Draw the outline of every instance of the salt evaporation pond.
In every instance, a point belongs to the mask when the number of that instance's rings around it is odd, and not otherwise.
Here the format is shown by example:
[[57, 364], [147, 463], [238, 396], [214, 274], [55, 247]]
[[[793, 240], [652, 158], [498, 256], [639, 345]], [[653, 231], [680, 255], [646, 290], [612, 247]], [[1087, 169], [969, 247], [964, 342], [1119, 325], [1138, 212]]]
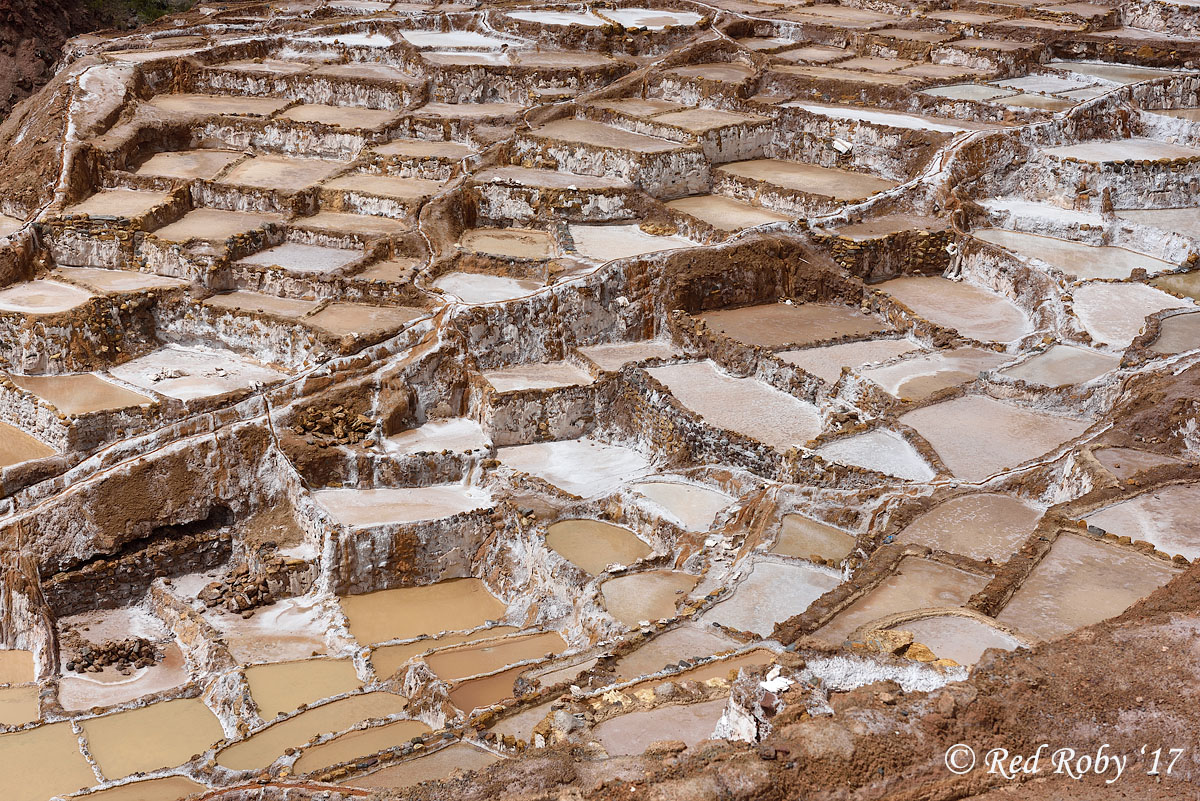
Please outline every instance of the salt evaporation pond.
[[1090, 283], [1076, 287], [1073, 293], [1073, 307], [1076, 315], [1087, 332], [1098, 342], [1121, 348], [1128, 347], [1143, 329], [1146, 316], [1162, 310], [1191, 305], [1157, 289], [1141, 284]]
[[770, 549], [772, 553], [806, 559], [816, 558], [839, 563], [853, 551], [857, 540], [853, 534], [798, 514], [788, 514], [783, 517], [775, 544]]
[[1114, 534], [1152, 543], [1157, 549], [1170, 554], [1183, 554], [1189, 561], [1200, 557], [1200, 533], [1196, 526], [1196, 512], [1200, 507], [1200, 484], [1177, 484], [1155, 489], [1087, 515], [1087, 523]]
[[659, 635], [635, 650], [619, 658], [614, 666], [614, 675], [618, 681], [626, 681], [661, 671], [669, 664], [710, 656], [734, 649], [739, 643], [721, 634], [713, 627], [684, 624]]
[[697, 577], [681, 572], [666, 570], [658, 570], [619, 576], [608, 580], [600, 587], [605, 607], [614, 618], [629, 627], [635, 627], [642, 621], [651, 621], [675, 617], [678, 605], [697, 584]]
[[500, 756], [464, 743], [456, 743], [430, 754], [389, 766], [368, 775], [341, 780], [339, 784], [368, 789], [401, 789], [424, 782], [444, 779], [456, 770], [469, 771], [481, 770], [500, 760]]
[[1150, 255], [1122, 248], [1109, 246], [1094, 246], [1058, 238], [1001, 229], [981, 229], [971, 233], [977, 238], [1007, 249], [1027, 258], [1038, 259], [1068, 275], [1072, 275], [1081, 280], [1098, 279], [1128, 279], [1133, 269], [1142, 268], [1151, 276], [1172, 269], [1174, 265]]
[[1085, 537], [1068, 533], [1060, 536], [1047, 554], [996, 617], [997, 621], [1037, 640], [1050, 640], [1116, 615], [1172, 579], [1179, 571], [1163, 561]]
[[81, 725], [87, 738], [89, 750], [107, 779], [118, 779], [139, 772], [146, 772], [181, 764], [190, 760], [194, 755], [203, 753], [224, 736], [220, 723], [212, 711], [199, 699], [176, 699], [157, 703], [144, 707], [83, 721]]
[[490, 593], [482, 581], [476, 578], [463, 578], [417, 587], [391, 589], [360, 595], [343, 596], [339, 600], [348, 620], [351, 634], [360, 643], [366, 645], [452, 631], [462, 631], [475, 628], [489, 621], [503, 617], [507, 607]]
[[958, 282], [939, 277], [902, 277], [878, 284], [874, 288], [887, 293], [921, 316], [938, 325], [956, 329], [961, 335], [985, 342], [1011, 342], [1030, 332], [1032, 327], [1024, 312], [1008, 299], [999, 294], [965, 282]]
[[1119, 356], [1066, 345], [1057, 344], [1019, 364], [1001, 370], [999, 374], [1035, 385], [1054, 387], [1084, 384], [1117, 368], [1120, 362]]
[[544, 285], [543, 281], [463, 272], [450, 272], [433, 281], [433, 286], [462, 303], [471, 304], [479, 304], [501, 302], [527, 296], [541, 289]]
[[19, 732], [0, 735], [0, 765], [21, 765], [21, 770], [0, 770], [0, 792], [7, 801], [44, 801], [51, 796], [68, 794], [94, 785], [97, 781], [92, 769], [81, 753], [78, 739], [69, 721], [45, 725]]
[[504, 466], [536, 476], [565, 491], [581, 497], [590, 497], [609, 492], [628, 480], [642, 477], [651, 471], [651, 466], [644, 456], [632, 449], [587, 439], [538, 443], [502, 448], [497, 451], [497, 458]]
[[775, 625], [803, 612], [818, 598], [841, 583], [841, 576], [833, 571], [804, 564], [786, 564], [761, 560], [755, 563], [749, 575], [737, 585], [731, 597], [718, 603], [703, 615], [702, 619], [707, 622], [715, 622], [739, 631], [750, 631], [765, 637], [772, 635]]
[[557, 632], [540, 632], [516, 637], [507, 637], [438, 651], [426, 657], [425, 662], [440, 678], [450, 681], [488, 673], [523, 662], [561, 653], [566, 650], [567, 644]]
[[132, 782], [92, 793], [85, 797], [90, 801], [177, 801], [209, 789], [203, 785], [182, 776], [167, 776], [159, 778]]
[[392, 676], [415, 657], [433, 650], [463, 644], [493, 639], [517, 632], [518, 628], [510, 626], [493, 626], [466, 633], [446, 634], [435, 637], [427, 637], [411, 642], [381, 646], [374, 649], [371, 655], [371, 661], [379, 678], [384, 679]]
[[24, 376], [9, 374], [9, 378], [18, 386], [40, 397], [65, 414], [75, 415], [147, 405], [153, 402], [151, 398], [124, 388], [91, 373], [74, 375], [38, 376]]
[[251, 694], [263, 719], [268, 720], [282, 713], [292, 712], [303, 705], [309, 705], [321, 700], [355, 691], [362, 686], [351, 660], [317, 658], [296, 661], [255, 665], [247, 667], [244, 672]]
[[491, 442], [478, 422], [467, 418], [433, 419], [416, 428], [394, 434], [383, 441], [383, 447], [390, 454], [396, 456], [406, 456], [421, 453], [437, 453], [447, 450], [460, 453], [485, 451], [491, 449]]
[[693, 704], [682, 705], [677, 704], [636, 711], [605, 720], [596, 726], [593, 733], [610, 756], [634, 755], [641, 754], [653, 742], [663, 740], [680, 740], [690, 747], [712, 738], [713, 733], [728, 704], [727, 698]]
[[877, 384], [894, 397], [909, 400], [921, 400], [941, 390], [975, 380], [982, 371], [990, 370], [1008, 360], [1004, 355], [991, 351], [968, 348], [960, 348], [913, 357], [895, 364], [861, 370], [862, 377]]
[[633, 487], [636, 491], [667, 511], [671, 517], [690, 531], [702, 532], [710, 529], [717, 513], [729, 506], [734, 499], [723, 492], [697, 485], [674, 482], [647, 482]]
[[0, 311], [37, 315], [61, 313], [77, 308], [92, 299], [93, 295], [77, 287], [48, 280], [36, 280], [16, 284], [0, 291]]
[[818, 448], [815, 453], [830, 461], [865, 468], [910, 481], [928, 481], [933, 479], [936, 473], [912, 445], [896, 433], [885, 429], [874, 430], [831, 442]]
[[331, 489], [314, 491], [313, 498], [340, 523], [356, 528], [441, 519], [486, 508], [493, 502], [490, 493], [484, 489], [455, 484], [424, 487], [365, 489]]
[[1104, 467], [1116, 477], [1123, 480], [1131, 477], [1141, 472], [1165, 465], [1176, 465], [1182, 462], [1172, 457], [1130, 448], [1110, 447], [1095, 450], [1093, 454]]
[[1158, 336], [1149, 346], [1150, 350], [1159, 353], [1171, 355], [1193, 350], [1200, 348], [1200, 313], [1190, 313], [1173, 315], [1164, 319], [1160, 323], [1160, 331]]
[[698, 243], [679, 236], [662, 236], [645, 233], [637, 225], [571, 225], [569, 231], [578, 254], [593, 261], [604, 262], [616, 259], [629, 258], [672, 249], [695, 247]]
[[844, 367], [858, 369], [870, 364], [882, 362], [919, 350], [918, 346], [905, 339], [875, 339], [811, 348], [802, 350], [784, 351], [776, 354], [784, 361], [794, 365], [816, 376], [829, 384], [835, 384], [839, 379]]
[[256, 384], [272, 384], [286, 377], [282, 372], [256, 364], [228, 350], [191, 348], [175, 345], [169, 345], [123, 364], [110, 368], [109, 372], [115, 377], [132, 385], [183, 401], [196, 400], [249, 389]]
[[1011, 496], [994, 493], [977, 493], [951, 498], [913, 520], [896, 538], [901, 542], [911, 542], [980, 560], [1006, 561], [1021, 545], [1034, 530], [1044, 512], [1043, 508]]
[[557, 522], [548, 528], [546, 536], [547, 546], [584, 571], [593, 575], [603, 573], [608, 565], [628, 566], [652, 553], [652, 549], [627, 528], [596, 520], [586, 519], [574, 519]]
[[319, 745], [306, 749], [293, 766], [293, 773], [300, 775], [314, 772], [393, 748], [415, 737], [429, 733], [431, 729], [424, 722], [413, 720], [400, 720], [385, 725], [349, 732]]
[[900, 624], [893, 628], [912, 632], [915, 641], [926, 645], [940, 658], [947, 658], [966, 666], [974, 665], [988, 648], [1013, 650], [1021, 646], [1020, 640], [994, 627], [974, 618], [960, 615], [941, 615], [922, 618]]
[[223, 637], [233, 658], [242, 664], [258, 662], [295, 660], [326, 652], [325, 635], [331, 624], [328, 612], [312, 597], [284, 598], [257, 609], [252, 617], [244, 618], [240, 615], [211, 610], [205, 613], [205, 618]]
[[861, 336], [888, 328], [884, 322], [855, 308], [841, 305], [808, 303], [800, 304], [775, 303], [769, 304], [708, 312], [699, 316], [711, 329], [748, 344], [771, 348], [789, 345], [803, 345], [844, 336]]

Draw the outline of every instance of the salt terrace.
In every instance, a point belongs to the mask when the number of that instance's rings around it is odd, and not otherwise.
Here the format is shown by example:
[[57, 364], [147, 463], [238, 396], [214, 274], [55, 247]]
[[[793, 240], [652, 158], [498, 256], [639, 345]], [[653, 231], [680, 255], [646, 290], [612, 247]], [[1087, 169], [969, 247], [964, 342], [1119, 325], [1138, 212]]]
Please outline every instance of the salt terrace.
[[[1195, 522], [1200, 294], [1200, 19], [1191, 3], [855, 2], [809, 4], [760, 0], [541, 6], [306, 0], [286, 3], [213, 2], [135, 33], [92, 36], [69, 44], [60, 77], [0, 128], [0, 560], [0, 764], [0, 796], [9, 801], [217, 798], [346, 798], [509, 765], [564, 744], [587, 748], [591, 783], [641, 773], [607, 757], [678, 754], [710, 738], [759, 744], [787, 705], [809, 725], [835, 714], [836, 695], [885, 678], [900, 692], [959, 687], [970, 669], [1118, 615], [1185, 572], [1200, 552]], [[821, 740], [824, 759], [850, 738], [849, 724]]]

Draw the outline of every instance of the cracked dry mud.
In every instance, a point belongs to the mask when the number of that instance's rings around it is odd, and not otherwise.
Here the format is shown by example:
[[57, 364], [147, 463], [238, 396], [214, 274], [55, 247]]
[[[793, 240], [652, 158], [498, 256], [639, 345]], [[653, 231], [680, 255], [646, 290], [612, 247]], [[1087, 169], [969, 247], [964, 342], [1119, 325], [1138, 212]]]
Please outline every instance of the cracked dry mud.
[[[293, 3], [209, 2], [129, 34], [92, 34], [69, 41], [55, 79], [0, 125], [0, 792], [4, 800], [323, 801], [346, 799], [845, 799], [1182, 798], [1195, 796], [1200, 589], [1197, 263], [1200, 250], [1200, 19], [1190, 3], [866, 2], [835, 4], [741, 0], [547, 5], [301, 0]], [[988, 749], [1031, 755], [1041, 746], [1124, 756], [1123, 772], [987, 771]], [[976, 749], [976, 769], [953, 773], [944, 755], [956, 743]], [[1182, 754], [1153, 773], [1152, 750]]]

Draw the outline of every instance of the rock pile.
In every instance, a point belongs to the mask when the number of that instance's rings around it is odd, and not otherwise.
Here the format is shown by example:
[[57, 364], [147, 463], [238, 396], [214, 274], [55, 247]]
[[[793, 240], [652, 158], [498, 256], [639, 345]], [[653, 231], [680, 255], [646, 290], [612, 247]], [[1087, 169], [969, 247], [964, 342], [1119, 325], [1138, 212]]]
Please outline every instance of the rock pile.
[[309, 408], [299, 415], [293, 427], [296, 432], [307, 437], [309, 444], [321, 446], [357, 444], [363, 441], [374, 426], [374, 421], [369, 417], [346, 410], [344, 406], [338, 405], [331, 409]]
[[119, 671], [123, 673], [135, 668], [151, 667], [162, 659], [162, 654], [154, 643], [141, 637], [135, 637], [117, 641], [110, 641], [100, 644], [87, 643], [80, 648], [77, 654], [66, 663], [67, 671], [79, 673], [97, 673], [110, 666], [116, 666]]

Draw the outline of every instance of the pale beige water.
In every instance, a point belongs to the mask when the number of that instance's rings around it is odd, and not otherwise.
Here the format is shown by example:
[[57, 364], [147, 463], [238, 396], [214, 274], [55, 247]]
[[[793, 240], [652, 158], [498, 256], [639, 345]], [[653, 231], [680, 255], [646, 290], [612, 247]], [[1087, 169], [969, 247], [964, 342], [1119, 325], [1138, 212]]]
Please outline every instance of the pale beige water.
[[178, 699], [84, 721], [82, 725], [90, 751], [106, 778], [118, 779], [140, 771], [148, 771], [178, 765], [205, 751], [224, 736], [221, 725], [210, 709], [199, 699]]
[[232, 163], [242, 158], [244, 153], [233, 151], [200, 149], [194, 150], [156, 153], [140, 165], [135, 172], [139, 176], [187, 179], [211, 180]]
[[1057, 539], [1051, 549], [996, 617], [998, 621], [1031, 638], [1045, 640], [1060, 637], [1077, 628], [1095, 623], [1121, 613], [1131, 605], [1172, 579], [1179, 572], [1162, 561], [1078, 535], [1064, 534]]
[[950, 351], [940, 351], [914, 357], [892, 365], [860, 370], [863, 377], [879, 385], [890, 394], [898, 398], [910, 400], [921, 400], [941, 390], [975, 380], [980, 372], [991, 369], [1007, 361], [1010, 357], [990, 351], [971, 348], [958, 348]]
[[1171, 457], [1130, 448], [1112, 447], [1094, 450], [1093, 454], [1102, 465], [1117, 478], [1124, 480], [1146, 470], [1169, 464], [1180, 464], [1179, 460]]
[[886, 428], [877, 428], [866, 432], [835, 440], [817, 448], [816, 453], [828, 461], [861, 467], [909, 481], [928, 481], [934, 478], [935, 472], [925, 459], [905, 438]]
[[367, 645], [382, 642], [474, 628], [505, 614], [506, 606], [490, 594], [483, 582], [474, 577], [440, 582], [427, 586], [385, 590], [368, 594], [341, 597], [340, 602], [348, 620], [351, 634], [362, 644]]
[[774, 303], [705, 313], [700, 316], [712, 329], [749, 344], [772, 348], [787, 345], [803, 345], [842, 336], [858, 336], [888, 328], [887, 324], [878, 318], [847, 306], [820, 304], [794, 304]]
[[299, 319], [317, 307], [317, 302], [280, 297], [247, 291], [236, 291], [217, 295], [204, 300], [203, 305], [212, 308], [256, 312], [289, 319]]
[[1200, 507], [1200, 484], [1176, 484], [1149, 491], [1092, 513], [1087, 518], [1087, 522], [1119, 536], [1128, 536], [1135, 540], [1151, 542], [1160, 550], [1173, 555], [1179, 553], [1191, 560], [1200, 556], [1200, 534], [1195, 525], [1196, 510]]
[[113, 217], [130, 219], [143, 216], [151, 210], [170, 201], [171, 196], [165, 193], [118, 189], [99, 191], [82, 202], [64, 209], [64, 214], [87, 214], [93, 216]]
[[324, 182], [321, 188], [353, 192], [404, 200], [418, 200], [426, 198], [434, 194], [444, 185], [445, 181], [410, 177], [401, 177], [360, 173], [352, 173]]
[[615, 677], [620, 681], [626, 681], [661, 671], [669, 664], [722, 653], [738, 646], [737, 642], [719, 633], [712, 626], [683, 625], [661, 634], [639, 648], [620, 658], [615, 665]]
[[1174, 315], [1161, 321], [1160, 335], [1150, 344], [1150, 350], [1164, 354], [1174, 354], [1194, 350], [1200, 347], [1200, 313], [1191, 313]]
[[892, 614], [928, 607], [960, 606], [987, 584], [989, 579], [930, 560], [911, 556], [903, 558], [895, 572], [873, 589], [837, 614], [831, 621], [815, 632], [815, 636], [831, 644], [839, 645], [858, 627]]
[[1091, 163], [1101, 163], [1131, 159], [1140, 160], [1191, 158], [1200, 158], [1200, 150], [1149, 138], [1135, 137], [1111, 140], [1100, 140], [1045, 149], [1045, 153], [1058, 158], [1068, 158]]
[[[46, 725], [30, 730], [0, 736], [0, 764], [8, 767], [0, 772], [0, 795], [7, 801], [44, 801], [54, 795], [70, 793], [96, 784], [96, 778], [80, 750], [77, 738], [68, 722]], [[14, 770], [11, 766], [20, 766], [20, 770]]]
[[222, 749], [217, 756], [217, 763], [231, 770], [254, 770], [267, 767], [288, 749], [300, 747], [317, 735], [345, 731], [365, 720], [381, 719], [403, 712], [409, 703], [401, 696], [383, 692], [372, 692], [345, 698], [317, 707], [310, 708], [296, 716], [271, 725], [243, 741]]
[[1186, 273], [1172, 274], [1161, 276], [1151, 281], [1152, 285], [1172, 293], [1180, 294], [1195, 300], [1200, 300], [1200, 270]]
[[292, 712], [304, 704], [312, 704], [323, 699], [353, 691], [361, 686], [352, 661], [348, 659], [317, 659], [248, 666], [244, 672], [253, 698], [263, 719], [267, 721], [281, 713]]
[[667, 202], [668, 207], [701, 220], [721, 231], [734, 231], [749, 227], [790, 220], [787, 215], [720, 195], [707, 194], [683, 198]]
[[1091, 425], [1091, 420], [1063, 417], [994, 400], [985, 396], [966, 396], [912, 411], [902, 416], [899, 421], [917, 430], [933, 447], [946, 465], [957, 477], [972, 481], [979, 481], [1006, 468], [1011, 468], [1042, 455], [1083, 434]]
[[36, 681], [36, 668], [32, 651], [15, 649], [13, 650], [0, 650], [0, 684], [22, 684]]
[[350, 527], [366, 527], [395, 523], [406, 523], [440, 519], [463, 513], [485, 508], [491, 503], [491, 496], [486, 490], [454, 484], [424, 487], [363, 489], [335, 489], [319, 490], [313, 493], [313, 498], [339, 522]]
[[814, 556], [839, 563], [854, 550], [856, 542], [855, 536], [840, 529], [797, 514], [788, 514], [782, 519], [780, 532], [770, 552], [812, 560]]
[[[723, 173], [748, 179], [761, 181], [790, 190], [824, 196], [843, 201], [861, 200], [881, 191], [898, 186], [896, 182], [865, 173], [819, 166], [805, 163], [773, 159], [759, 159], [723, 165], [715, 170], [718, 176]], [[867, 74], [859, 74], [865, 79]], [[814, 68], [798, 68], [809, 70]]]
[[998, 648], [1004, 650], [1013, 650], [1020, 646], [1020, 642], [1010, 635], [976, 619], [954, 615], [945, 615], [919, 619], [898, 625], [893, 628], [913, 632], [915, 641], [925, 644], [940, 658], [947, 658], [966, 666], [974, 665], [988, 648]]
[[39, 687], [34, 686], [0, 688], [0, 725], [17, 726], [38, 720], [40, 716]]
[[553, 700], [527, 708], [506, 717], [489, 727], [490, 731], [500, 735], [509, 735], [519, 740], [532, 741], [533, 729], [546, 718], [551, 711], [555, 701]]
[[730, 505], [734, 500], [731, 496], [710, 488], [697, 485], [673, 482], [649, 482], [635, 486], [635, 490], [669, 512], [674, 519], [682, 524], [686, 530], [700, 532], [709, 530], [712, 526], [716, 514]]
[[423, 722], [412, 720], [400, 720], [389, 724], [346, 733], [330, 741], [306, 750], [293, 766], [293, 773], [300, 775], [321, 770], [398, 746], [432, 730]]
[[1030, 322], [1022, 311], [1011, 301], [997, 293], [963, 282], [956, 282], [938, 277], [906, 277], [889, 280], [874, 287], [890, 295], [918, 314], [936, 324], [957, 330], [960, 334], [982, 341], [1008, 342], [1019, 338], [1031, 330]]
[[594, 381], [587, 372], [567, 361], [519, 365], [501, 369], [485, 371], [481, 375], [497, 392], [502, 393], [533, 389], [547, 389], [589, 385]]
[[200, 115], [227, 115], [270, 116], [287, 106], [289, 101], [283, 98], [193, 94], [160, 94], [149, 100], [150, 104], [164, 111]]
[[631, 628], [646, 620], [651, 621], [675, 617], [677, 606], [696, 585], [698, 578], [685, 573], [665, 570], [658, 570], [616, 577], [608, 580], [601, 587], [605, 607], [614, 618]]
[[1077, 287], [1073, 294], [1073, 308], [1082, 325], [1095, 341], [1121, 348], [1127, 347], [1143, 329], [1146, 316], [1165, 309], [1191, 306], [1189, 302], [1181, 300], [1144, 284], [1126, 284], [1092, 283]]
[[128, 270], [92, 268], [60, 267], [51, 273], [50, 277], [61, 280], [66, 283], [78, 284], [96, 293], [122, 293], [147, 289], [173, 288], [186, 286], [187, 282], [183, 280]]
[[126, 677], [111, 666], [98, 673], [75, 674], [71, 673], [64, 675], [59, 684], [59, 702], [67, 710], [85, 710], [95, 706], [111, 706], [184, 685], [190, 678], [182, 652], [176, 643], [172, 642], [162, 647], [163, 659], [153, 666], [134, 669]]
[[396, 789], [408, 787], [422, 782], [444, 779], [456, 770], [473, 771], [482, 769], [500, 760], [499, 756], [463, 743], [457, 743], [429, 755], [388, 767], [369, 775], [343, 780], [339, 784], [371, 789]]
[[990, 558], [997, 562], [1005, 562], [1035, 529], [1045, 509], [1014, 497], [995, 493], [979, 493], [954, 497], [918, 517], [897, 535], [899, 542], [912, 542], [981, 560]]
[[392, 676], [415, 656], [434, 649], [499, 637], [519, 631], [516, 627], [506, 626], [497, 626], [465, 634], [449, 634], [435, 638], [428, 638], [409, 643], [381, 646], [372, 651], [371, 660], [379, 677], [384, 679]]
[[77, 287], [49, 280], [34, 280], [13, 285], [0, 291], [0, 311], [4, 311], [35, 315], [60, 313], [74, 309], [88, 302], [94, 295]]
[[55, 451], [47, 445], [9, 424], [0, 422], [0, 467], [12, 465], [31, 460], [38, 459], [54, 455]]
[[647, 368], [647, 372], [667, 387], [680, 403], [700, 416], [711, 425], [745, 435], [779, 450], [805, 444], [821, 432], [820, 416], [815, 406], [754, 378], [737, 378], [724, 373], [711, 361]]
[[155, 237], [166, 241], [182, 243], [197, 240], [212, 242], [222, 242], [234, 236], [257, 230], [271, 223], [279, 224], [283, 222], [283, 218], [277, 215], [226, 211], [217, 209], [202, 208], [193, 210], [177, 221], [152, 232]]
[[[707, 663], [671, 676], [671, 681], [676, 682], [688, 681], [701, 682], [716, 678], [732, 680], [742, 668], [763, 666], [773, 662], [776, 653], [764, 648], [756, 648], [725, 658]], [[662, 679], [654, 678], [632, 686], [629, 690], [636, 692], [654, 687], [661, 683]]]
[[716, 725], [728, 705], [727, 699], [720, 698], [715, 700], [695, 704], [666, 706], [647, 710], [640, 710], [605, 720], [593, 729], [593, 733], [608, 753], [612, 756], [641, 754], [652, 742], [664, 740], [681, 740], [690, 747], [711, 738]]
[[161, 778], [138, 781], [90, 794], [84, 797], [89, 801], [176, 801], [204, 791], [207, 787], [183, 776], [168, 776]]
[[839, 381], [843, 367], [860, 368], [865, 365], [885, 361], [904, 354], [919, 350], [919, 346], [905, 339], [882, 339], [861, 341], [799, 350], [783, 351], [776, 354], [784, 361], [794, 365], [816, 376], [830, 385]]
[[97, 411], [112, 410], [151, 404], [151, 398], [116, 385], [93, 374], [85, 373], [76, 375], [38, 376], [24, 376], [9, 374], [9, 378], [18, 386], [35, 394], [65, 414], [76, 415]]
[[1045, 351], [1015, 366], [1002, 369], [999, 374], [1025, 381], [1032, 384], [1053, 387], [1082, 384], [1099, 377], [1117, 368], [1120, 362], [1120, 356], [1064, 345], [1054, 345]]
[[519, 637], [512, 637], [435, 652], [424, 659], [428, 666], [442, 679], [450, 681], [486, 673], [524, 661], [541, 658], [549, 654], [557, 655], [566, 649], [566, 642], [555, 632], [543, 632]]
[[630, 565], [652, 553], [652, 549], [627, 528], [596, 520], [584, 519], [563, 520], [550, 526], [546, 535], [547, 546], [586, 572], [595, 575], [604, 572], [608, 565]]
[[458, 242], [458, 247], [465, 251], [515, 259], [532, 259], [537, 260], [549, 258], [554, 254], [554, 242], [550, 234], [544, 231], [518, 228], [480, 228], [465, 231]]
[[398, 306], [378, 306], [350, 303], [332, 303], [317, 313], [307, 318], [305, 322], [339, 336], [376, 336], [397, 331], [416, 319], [425, 316], [426, 312], [417, 308]]
[[841, 578], [830, 571], [805, 564], [784, 564], [768, 561], [759, 561], [736, 588], [730, 597], [720, 602], [702, 615], [702, 621], [718, 623], [739, 631], [750, 631], [765, 637], [770, 636], [775, 625], [803, 612], [818, 598], [841, 583]]

